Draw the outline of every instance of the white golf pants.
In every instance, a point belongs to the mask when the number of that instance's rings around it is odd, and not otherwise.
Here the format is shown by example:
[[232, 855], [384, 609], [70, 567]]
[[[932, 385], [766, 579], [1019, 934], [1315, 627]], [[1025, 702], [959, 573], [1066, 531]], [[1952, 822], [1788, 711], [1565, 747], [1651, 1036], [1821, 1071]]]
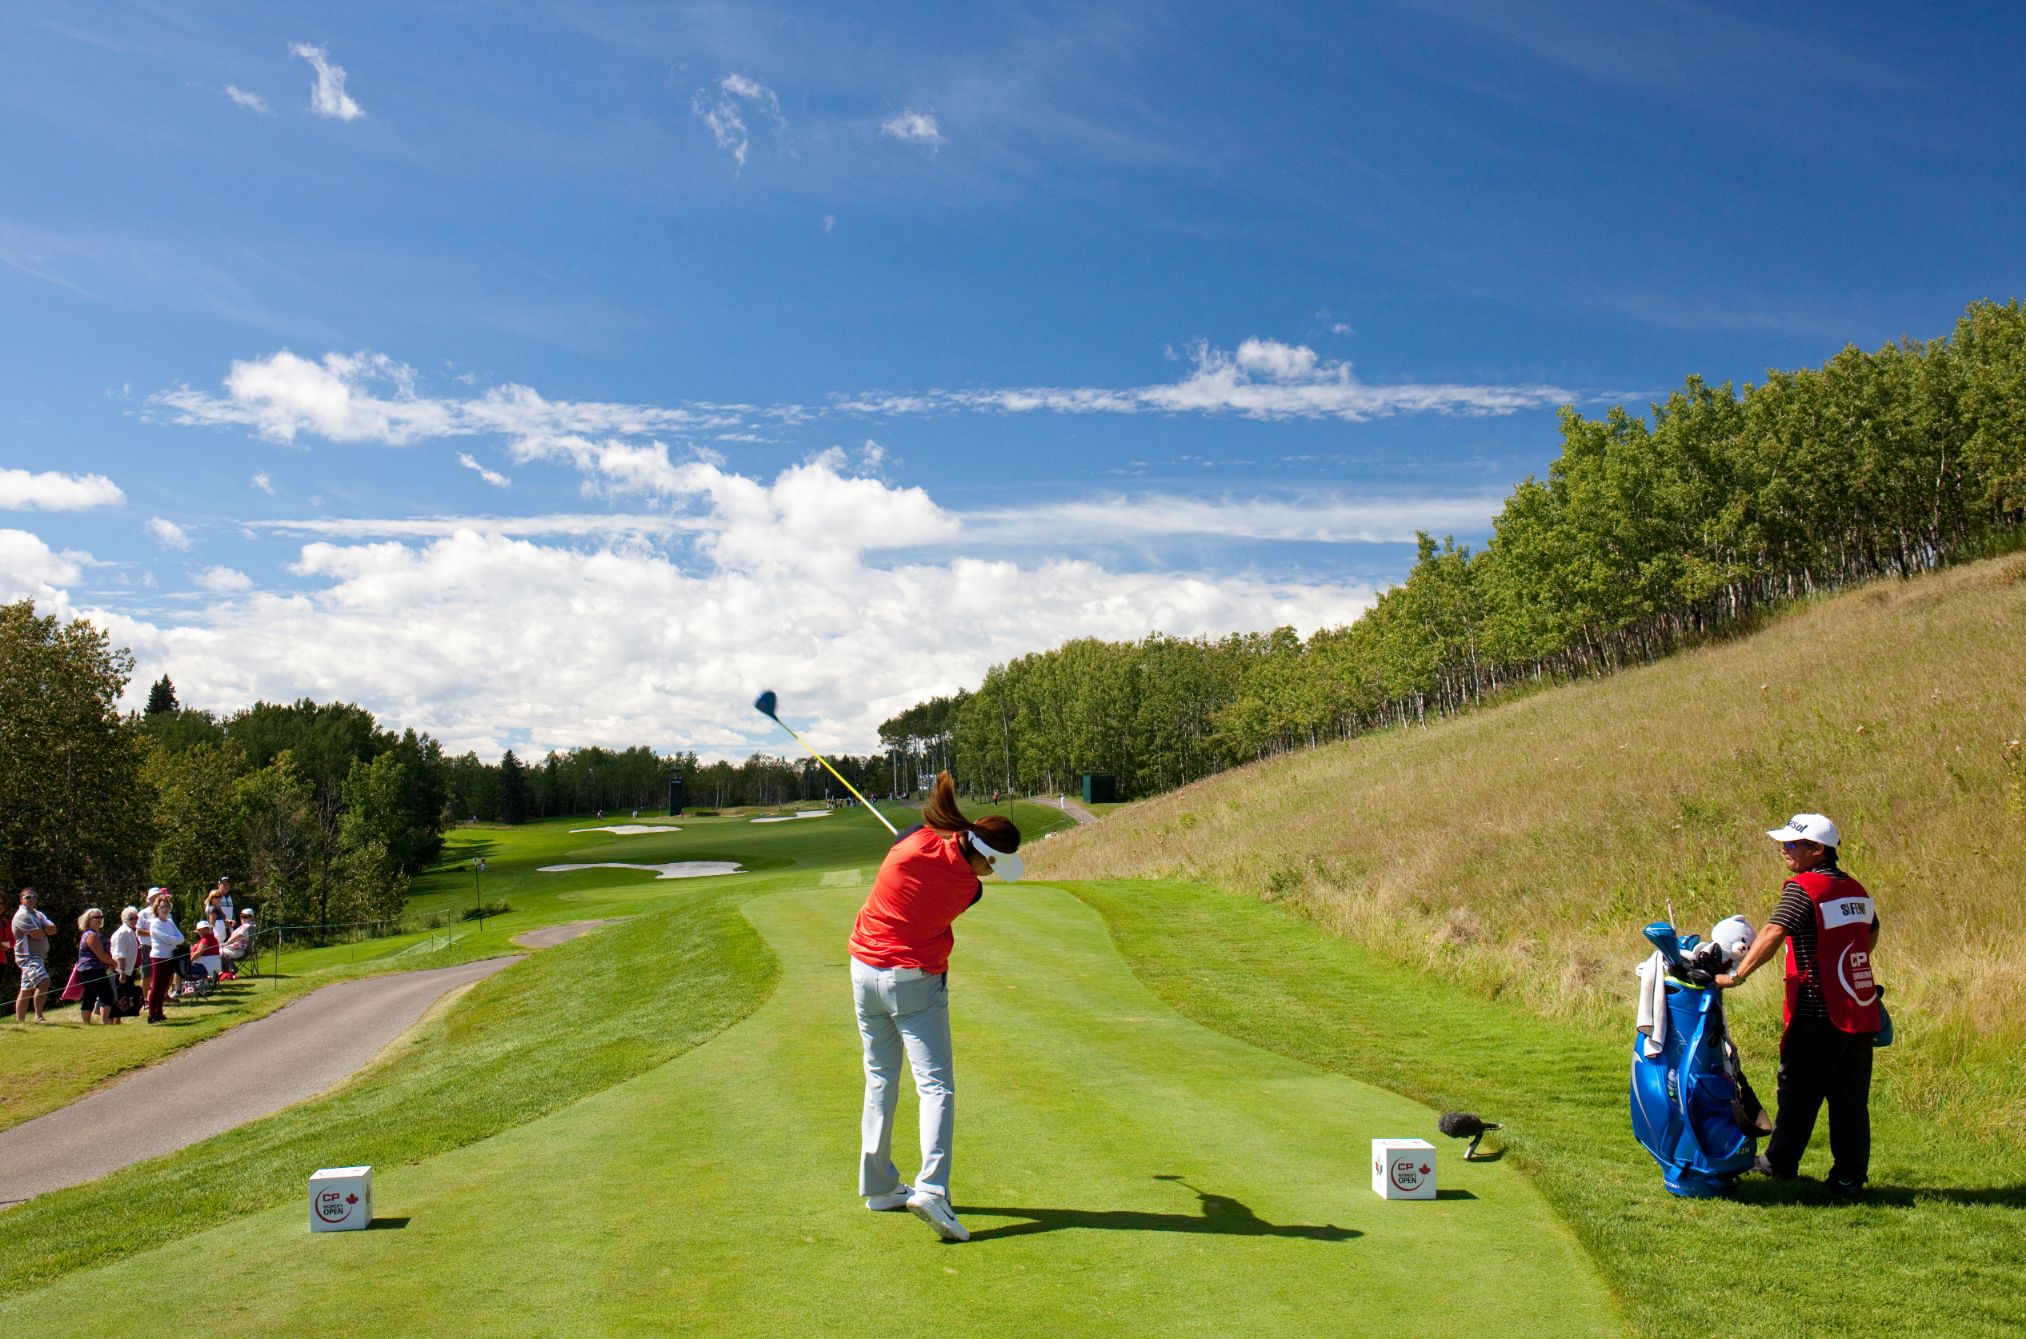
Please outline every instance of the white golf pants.
[[903, 1057], [911, 1067], [918, 1097], [922, 1165], [913, 1187], [947, 1197], [954, 1125], [955, 1092], [946, 977], [908, 968], [882, 969], [852, 959], [851, 970], [855, 1007], [863, 1044], [866, 1081], [863, 1113], [859, 1193], [867, 1197], [890, 1193], [900, 1185], [900, 1177], [890, 1154]]

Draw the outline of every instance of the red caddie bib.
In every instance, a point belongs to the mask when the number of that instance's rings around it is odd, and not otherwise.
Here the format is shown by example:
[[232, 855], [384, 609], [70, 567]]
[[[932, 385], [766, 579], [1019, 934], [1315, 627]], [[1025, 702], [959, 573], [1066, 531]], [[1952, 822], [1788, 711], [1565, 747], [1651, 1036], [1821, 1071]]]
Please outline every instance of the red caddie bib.
[[[1816, 948], [1812, 982], [1822, 995], [1830, 1021], [1841, 1031], [1860, 1034], [1877, 1032], [1882, 1024], [1879, 992], [1871, 971], [1871, 924], [1876, 915], [1873, 900], [1858, 881], [1817, 871], [1795, 875], [1792, 881], [1803, 889], [1813, 905], [1816, 923]], [[1803, 984], [1812, 978], [1800, 969], [1791, 939], [1785, 957], [1786, 1022], [1792, 1022]]]

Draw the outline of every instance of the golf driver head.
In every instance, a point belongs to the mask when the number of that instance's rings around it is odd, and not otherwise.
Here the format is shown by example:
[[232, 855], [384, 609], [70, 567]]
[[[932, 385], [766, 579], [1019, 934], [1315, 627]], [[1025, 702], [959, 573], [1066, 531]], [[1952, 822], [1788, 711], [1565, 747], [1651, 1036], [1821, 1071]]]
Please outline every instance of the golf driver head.
[[1644, 927], [1642, 934], [1672, 965], [1684, 966], [1679, 939], [1673, 926], [1665, 921], [1656, 921]]
[[777, 709], [778, 705], [777, 693], [773, 690], [766, 690], [761, 692], [755, 700], [754, 705], [755, 709], [765, 715], [778, 721]]

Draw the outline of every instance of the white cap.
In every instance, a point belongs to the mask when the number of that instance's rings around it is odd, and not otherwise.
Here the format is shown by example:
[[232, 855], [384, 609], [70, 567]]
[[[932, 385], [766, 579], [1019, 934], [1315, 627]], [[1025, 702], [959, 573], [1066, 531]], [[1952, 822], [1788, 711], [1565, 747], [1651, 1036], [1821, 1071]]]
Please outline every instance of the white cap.
[[1799, 813], [1790, 818], [1784, 827], [1768, 831], [1768, 836], [1777, 841], [1811, 841], [1828, 848], [1836, 848], [1840, 841], [1840, 834], [1835, 824], [1826, 816], [1815, 813]]

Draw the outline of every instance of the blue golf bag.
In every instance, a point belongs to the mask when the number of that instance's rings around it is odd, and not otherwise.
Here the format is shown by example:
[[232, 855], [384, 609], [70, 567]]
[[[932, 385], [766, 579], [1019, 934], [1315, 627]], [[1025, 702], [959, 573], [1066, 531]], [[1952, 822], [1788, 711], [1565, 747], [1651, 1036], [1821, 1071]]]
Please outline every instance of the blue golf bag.
[[1666, 984], [1667, 1029], [1660, 1055], [1646, 1057], [1643, 1036], [1635, 1035], [1630, 1088], [1631, 1119], [1635, 1137], [1663, 1168], [1665, 1188], [1673, 1195], [1708, 1198], [1727, 1193], [1738, 1176], [1752, 1167], [1757, 1155], [1757, 1137], [1743, 1125], [1745, 1109], [1758, 1106], [1738, 1067], [1724, 1021], [1721, 990], [1671, 978]]

